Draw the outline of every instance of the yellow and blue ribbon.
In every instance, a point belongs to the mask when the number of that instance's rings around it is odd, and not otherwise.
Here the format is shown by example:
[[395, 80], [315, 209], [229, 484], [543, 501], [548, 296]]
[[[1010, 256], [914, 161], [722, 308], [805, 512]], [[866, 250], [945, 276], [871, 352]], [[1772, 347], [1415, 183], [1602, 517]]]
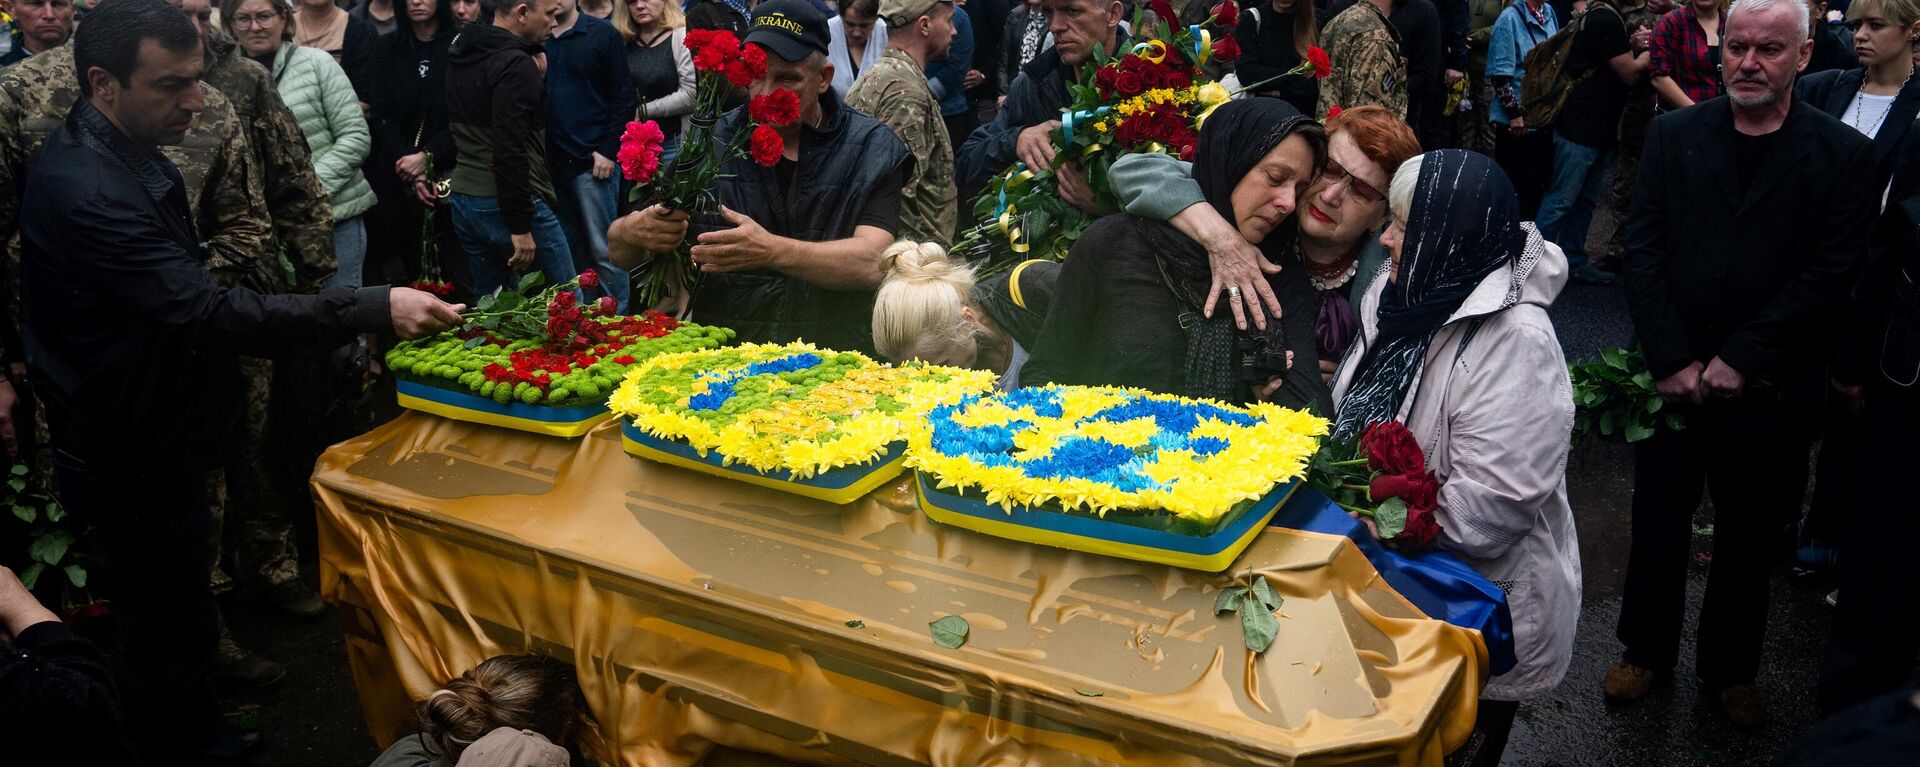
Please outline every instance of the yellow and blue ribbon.
[[1212, 43], [1210, 31], [1197, 24], [1190, 26], [1190, 36], [1193, 42], [1194, 49], [1193, 53], [1196, 64], [1205, 64], [1211, 54], [1211, 47]]

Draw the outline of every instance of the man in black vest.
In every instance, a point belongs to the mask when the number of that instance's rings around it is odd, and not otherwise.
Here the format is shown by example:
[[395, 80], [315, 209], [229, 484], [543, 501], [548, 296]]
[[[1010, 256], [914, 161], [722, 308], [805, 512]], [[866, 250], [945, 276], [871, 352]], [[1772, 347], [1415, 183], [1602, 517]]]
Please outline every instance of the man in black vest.
[[[829, 38], [825, 16], [804, 0], [776, 0], [758, 5], [745, 43], [766, 49], [768, 74], [751, 87], [754, 97], [782, 88], [798, 94], [802, 119], [780, 130], [785, 152], [775, 167], [765, 167], [746, 156], [727, 161], [714, 185], [730, 228], [694, 232], [693, 260], [702, 272], [691, 305], [695, 321], [735, 329], [741, 341], [783, 343], [801, 339], [833, 348], [872, 353], [871, 320], [874, 292], [882, 280], [881, 255], [898, 231], [902, 189], [914, 158], [887, 125], [846, 106], [832, 90], [833, 67], [825, 56]], [[655, 205], [617, 220], [608, 236], [614, 264], [631, 269], [652, 253], [670, 253], [690, 235], [687, 215]], [[713, 131], [714, 146], [723, 148], [738, 131], [752, 128], [744, 107], [725, 115]]]
[[1697, 638], [1699, 676], [1734, 722], [1755, 727], [1765, 720], [1766, 699], [1754, 685], [1767, 621], [1770, 544], [1781, 525], [1797, 512], [1806, 486], [1811, 429], [1827, 381], [1822, 332], [1862, 262], [1879, 196], [1873, 143], [1848, 126], [1793, 98], [1794, 79], [1811, 55], [1805, 0], [1738, 0], [1724, 25], [1723, 66], [1727, 95], [1655, 119], [1647, 138], [1625, 241], [1625, 279], [1637, 336], [1660, 394], [1688, 419], [1682, 431], [1663, 431], [1637, 444], [1631, 552], [1617, 633], [1625, 656], [1606, 677], [1604, 691], [1614, 700], [1635, 700], [1676, 663], [1684, 609], [1691, 525], [1704, 485], [1714, 500], [1714, 548]]
[[204, 102], [198, 81], [204, 66], [201, 39], [188, 18], [162, 0], [112, 0], [90, 12], [73, 45], [81, 95], [62, 126], [46, 138], [24, 186], [20, 213], [22, 338], [51, 434], [55, 480], [64, 506], [104, 534], [111, 598], [123, 637], [125, 711], [147, 764], [217, 764], [238, 756], [233, 749], [213, 750], [220, 719], [209, 676], [216, 649], [218, 617], [208, 577], [211, 561], [206, 471], [221, 466], [243, 402], [237, 355], [270, 356], [336, 347], [359, 334], [392, 330], [411, 338], [453, 326], [462, 308], [408, 288], [335, 286], [314, 294], [266, 295], [216, 284], [205, 268], [209, 253], [197, 234], [181, 174], [157, 149], [181, 141]]

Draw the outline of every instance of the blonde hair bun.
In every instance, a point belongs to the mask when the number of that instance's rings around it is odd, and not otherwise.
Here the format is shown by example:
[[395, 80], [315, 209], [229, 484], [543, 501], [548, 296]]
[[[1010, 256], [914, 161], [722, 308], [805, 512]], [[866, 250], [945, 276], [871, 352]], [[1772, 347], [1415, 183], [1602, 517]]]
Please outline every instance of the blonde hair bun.
[[961, 312], [970, 304], [976, 274], [972, 266], [949, 258], [946, 249], [937, 243], [900, 240], [883, 251], [882, 267], [884, 279], [877, 293], [872, 325], [876, 350], [883, 356], [896, 361], [933, 355], [968, 336], [967, 325]]

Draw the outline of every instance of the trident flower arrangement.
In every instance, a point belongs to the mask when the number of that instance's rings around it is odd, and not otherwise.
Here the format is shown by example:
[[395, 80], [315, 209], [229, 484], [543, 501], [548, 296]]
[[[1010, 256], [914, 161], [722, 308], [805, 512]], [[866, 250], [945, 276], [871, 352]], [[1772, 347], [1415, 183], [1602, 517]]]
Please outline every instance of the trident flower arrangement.
[[[1096, 48], [1093, 59], [1067, 88], [1073, 99], [1051, 136], [1056, 155], [1052, 167], [1031, 169], [1021, 162], [990, 181], [973, 206], [980, 224], [964, 233], [955, 250], [971, 260], [988, 263], [987, 272], [1031, 257], [1060, 260], [1096, 216], [1067, 203], [1058, 193], [1057, 175], [1069, 161], [1077, 164], [1100, 209], [1118, 208], [1108, 175], [1111, 165], [1123, 155], [1154, 151], [1192, 160], [1201, 126], [1210, 112], [1236, 95], [1211, 77], [1203, 66], [1210, 62], [1231, 63], [1241, 56], [1232, 32], [1237, 27], [1240, 9], [1232, 0], [1221, 2], [1204, 22], [1182, 28], [1169, 22], [1177, 17], [1165, 0], [1150, 0], [1154, 21], [1137, 11], [1132, 26], [1138, 40], [1127, 53], [1115, 58]], [[1279, 77], [1309, 75], [1322, 79], [1331, 72], [1331, 60], [1321, 48], [1310, 47], [1306, 62]]]
[[[726, 162], [745, 155], [764, 167], [777, 165], [785, 149], [777, 128], [792, 125], [800, 119], [800, 105], [796, 93], [780, 88], [749, 100], [746, 108], [752, 129], [737, 132], [721, 147], [712, 142], [713, 131], [724, 111], [728, 96], [736, 88], [746, 88], [767, 74], [766, 53], [756, 46], [744, 46], [732, 32], [723, 30], [688, 30], [684, 44], [693, 54], [697, 80], [694, 111], [672, 167], [664, 170], [660, 164], [664, 134], [654, 120], [630, 122], [623, 135], [617, 158], [625, 178], [635, 184], [628, 198], [633, 203], [651, 202], [670, 210], [685, 211], [695, 218], [717, 219], [720, 205], [712, 187]], [[661, 254], [635, 270], [641, 275], [636, 299], [641, 306], [651, 306], [677, 291], [691, 291], [697, 284], [698, 272], [692, 263], [689, 241], [670, 254]]]

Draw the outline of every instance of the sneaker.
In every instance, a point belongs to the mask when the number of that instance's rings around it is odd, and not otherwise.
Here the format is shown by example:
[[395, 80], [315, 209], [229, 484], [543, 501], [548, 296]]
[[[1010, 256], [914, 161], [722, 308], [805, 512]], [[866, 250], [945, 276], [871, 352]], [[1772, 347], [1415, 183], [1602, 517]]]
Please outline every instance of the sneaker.
[[273, 689], [283, 682], [287, 673], [284, 666], [256, 655], [237, 645], [227, 630], [223, 627], [220, 638], [213, 673], [214, 680], [224, 689], [235, 692], [263, 692]]
[[1590, 262], [1573, 271], [1572, 279], [1577, 282], [1600, 285], [1611, 285], [1617, 280], [1616, 275], [1601, 268]]
[[311, 620], [326, 614], [327, 606], [317, 592], [308, 588], [298, 580], [292, 580], [269, 588], [263, 595], [264, 600], [283, 615], [301, 620]]
[[1628, 702], [1635, 701], [1645, 696], [1650, 689], [1657, 676], [1656, 672], [1633, 665], [1623, 659], [1610, 669], [1603, 682], [1603, 692], [1608, 700], [1618, 702]]
[[1751, 729], [1764, 725], [1767, 717], [1767, 700], [1764, 692], [1751, 685], [1743, 685], [1723, 689], [1718, 694], [1719, 703], [1729, 719], [1737, 725]]

